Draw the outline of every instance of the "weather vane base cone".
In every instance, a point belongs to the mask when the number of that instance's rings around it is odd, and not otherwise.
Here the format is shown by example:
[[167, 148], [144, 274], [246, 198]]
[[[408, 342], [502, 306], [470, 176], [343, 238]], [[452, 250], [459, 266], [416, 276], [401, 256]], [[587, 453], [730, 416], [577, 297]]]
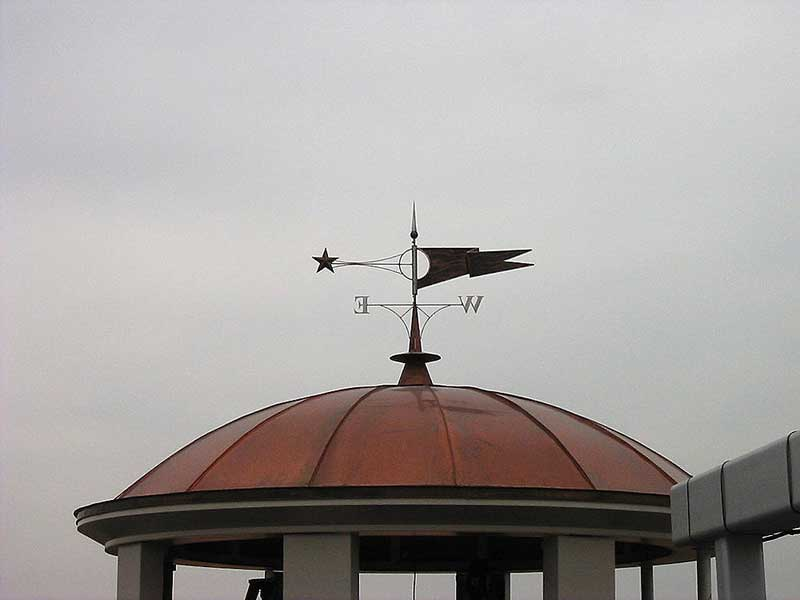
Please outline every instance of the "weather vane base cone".
[[435, 361], [441, 358], [439, 355], [425, 352], [409, 352], [392, 355], [391, 360], [404, 363], [404, 367], [397, 385], [432, 385], [432, 380], [427, 368], [426, 363]]
[[408, 352], [392, 355], [391, 360], [406, 364], [397, 385], [433, 385], [426, 363], [441, 359], [439, 355], [423, 352], [417, 305], [415, 298], [411, 313], [412, 315], [410, 331]]

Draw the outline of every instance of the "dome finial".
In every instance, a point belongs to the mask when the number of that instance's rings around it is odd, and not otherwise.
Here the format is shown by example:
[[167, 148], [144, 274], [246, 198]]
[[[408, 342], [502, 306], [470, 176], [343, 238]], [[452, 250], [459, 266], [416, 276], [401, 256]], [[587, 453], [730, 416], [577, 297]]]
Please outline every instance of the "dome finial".
[[408, 352], [390, 356], [391, 360], [404, 363], [404, 367], [397, 385], [432, 385], [432, 381], [425, 363], [440, 360], [440, 356], [422, 351], [421, 329], [419, 323], [419, 310], [417, 305], [418, 283], [418, 249], [416, 241], [418, 236], [416, 220], [415, 202], [412, 206], [411, 249], [411, 280], [412, 294], [411, 317], [409, 332], [409, 347]]
[[418, 308], [417, 307], [416, 302], [414, 302], [412, 309], [411, 325], [409, 339], [409, 352], [422, 352], [422, 345], [421, 334], [419, 324]]

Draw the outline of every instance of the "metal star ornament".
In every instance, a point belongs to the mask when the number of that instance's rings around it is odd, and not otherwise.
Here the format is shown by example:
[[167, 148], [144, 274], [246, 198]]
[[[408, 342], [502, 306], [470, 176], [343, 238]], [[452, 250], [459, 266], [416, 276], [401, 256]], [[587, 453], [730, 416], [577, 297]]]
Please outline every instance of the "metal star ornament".
[[316, 257], [312, 257], [318, 264], [317, 273], [324, 269], [334, 272], [333, 264], [339, 257], [330, 257], [326, 247], [323, 252], [322, 256]]

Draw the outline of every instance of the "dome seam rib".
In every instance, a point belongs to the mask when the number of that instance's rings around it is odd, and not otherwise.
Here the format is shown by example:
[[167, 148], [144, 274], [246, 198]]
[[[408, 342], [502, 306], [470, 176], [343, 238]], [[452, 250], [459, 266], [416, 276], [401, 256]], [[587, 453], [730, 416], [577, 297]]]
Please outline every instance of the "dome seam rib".
[[125, 495], [147, 479], [169, 461], [190, 446], [231, 425], [256, 414], [284, 404], [288, 404], [298, 401], [302, 399], [294, 399], [282, 402], [266, 407], [261, 408], [241, 416], [219, 426], [207, 432], [178, 449], [160, 462], [131, 484], [122, 492], [117, 497], [118, 500], [126, 496]]
[[548, 435], [548, 436], [562, 451], [568, 458], [580, 474], [591, 487], [594, 491], [598, 489], [586, 472], [574, 456], [555, 434], [537, 418], [533, 415], [529, 413], [508, 398], [499, 393], [472, 387], [473, 389], [502, 403], [510, 406], [516, 411], [521, 413]]
[[563, 408], [533, 399], [513, 396], [520, 399], [525, 399], [540, 405], [547, 406], [578, 419], [596, 430], [604, 434], [609, 438], [632, 450], [637, 455], [646, 462], [655, 468], [668, 482], [677, 483], [677, 481], [668, 474], [651, 459], [629, 442], [625, 440], [613, 430], [588, 418]]
[[189, 492], [199, 483], [212, 468], [218, 464], [220, 460], [242, 441], [246, 437], [262, 425], [268, 422], [279, 415], [287, 411], [301, 402], [303, 400], [297, 400], [296, 402], [272, 414], [249, 429], [230, 444], [197, 476], [187, 488], [186, 491]]
[[444, 426], [447, 443], [451, 462], [452, 472], [453, 484], [457, 486], [459, 485], [457, 475], [457, 471], [451, 436], [450, 435], [449, 426], [438, 396], [431, 386], [431, 392], [437, 402], [437, 406]]
[[[636, 444], [644, 448], [666, 462], [673, 466], [684, 474], [687, 478], [691, 476], [687, 471], [659, 452], [638, 440], [624, 433], [604, 424], [599, 424], [604, 428], [622, 440], [628, 441], [636, 449]], [[638, 451], [642, 454], [660, 470], [663, 470], [640, 450]], [[664, 474], [677, 483], [679, 480], [666, 473]]]
[[[332, 393], [330, 391], [298, 399], [290, 402], [295, 402], [259, 422], [239, 437], [216, 457], [195, 479], [186, 490], [189, 493], [216, 464], [235, 447], [241, 443], [243, 439], [247, 437], [260, 427], [278, 416], [287, 412], [293, 408], [304, 402], [320, 398]], [[336, 390], [339, 391], [348, 391], [346, 390]], [[358, 389], [356, 388], [347, 388], [350, 389]]]
[[601, 424], [600, 426], [608, 432], [615, 439], [627, 446], [658, 470], [667, 480], [672, 482], [674, 486], [678, 481], [670, 475], [653, 460], [640, 450], [633, 444], [627, 440], [626, 440], [624, 436], [616, 431]]
[[334, 438], [348, 417], [367, 397], [380, 390], [386, 389], [394, 386], [386, 385], [377, 386], [369, 390], [359, 397], [345, 412], [330, 435], [322, 450], [313, 470], [311, 476], [308, 481], [307, 486], [312, 487], [325, 456]]

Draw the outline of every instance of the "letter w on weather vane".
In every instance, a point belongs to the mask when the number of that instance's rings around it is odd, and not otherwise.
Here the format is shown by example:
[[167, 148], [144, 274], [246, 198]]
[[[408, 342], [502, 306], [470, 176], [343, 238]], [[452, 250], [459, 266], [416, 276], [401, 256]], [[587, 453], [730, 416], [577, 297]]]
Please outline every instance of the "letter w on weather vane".
[[329, 255], [326, 247], [321, 256], [311, 257], [318, 263], [317, 272], [327, 270], [333, 273], [335, 269], [354, 266], [376, 268], [402, 276], [411, 282], [411, 302], [374, 302], [366, 295], [354, 296], [354, 314], [370, 314], [370, 308], [376, 307], [389, 311], [399, 318], [405, 327], [409, 337], [413, 337], [419, 312], [423, 315], [421, 327], [416, 335], [421, 335], [431, 318], [447, 308], [461, 307], [465, 314], [477, 313], [485, 296], [479, 295], [458, 295], [458, 302], [418, 302], [418, 294], [420, 289], [463, 276], [474, 277], [531, 266], [534, 264], [510, 261], [531, 249], [480, 251], [478, 247], [418, 247], [417, 242], [418, 235], [415, 205], [412, 209], [411, 247], [389, 257], [364, 261], [345, 260]]

